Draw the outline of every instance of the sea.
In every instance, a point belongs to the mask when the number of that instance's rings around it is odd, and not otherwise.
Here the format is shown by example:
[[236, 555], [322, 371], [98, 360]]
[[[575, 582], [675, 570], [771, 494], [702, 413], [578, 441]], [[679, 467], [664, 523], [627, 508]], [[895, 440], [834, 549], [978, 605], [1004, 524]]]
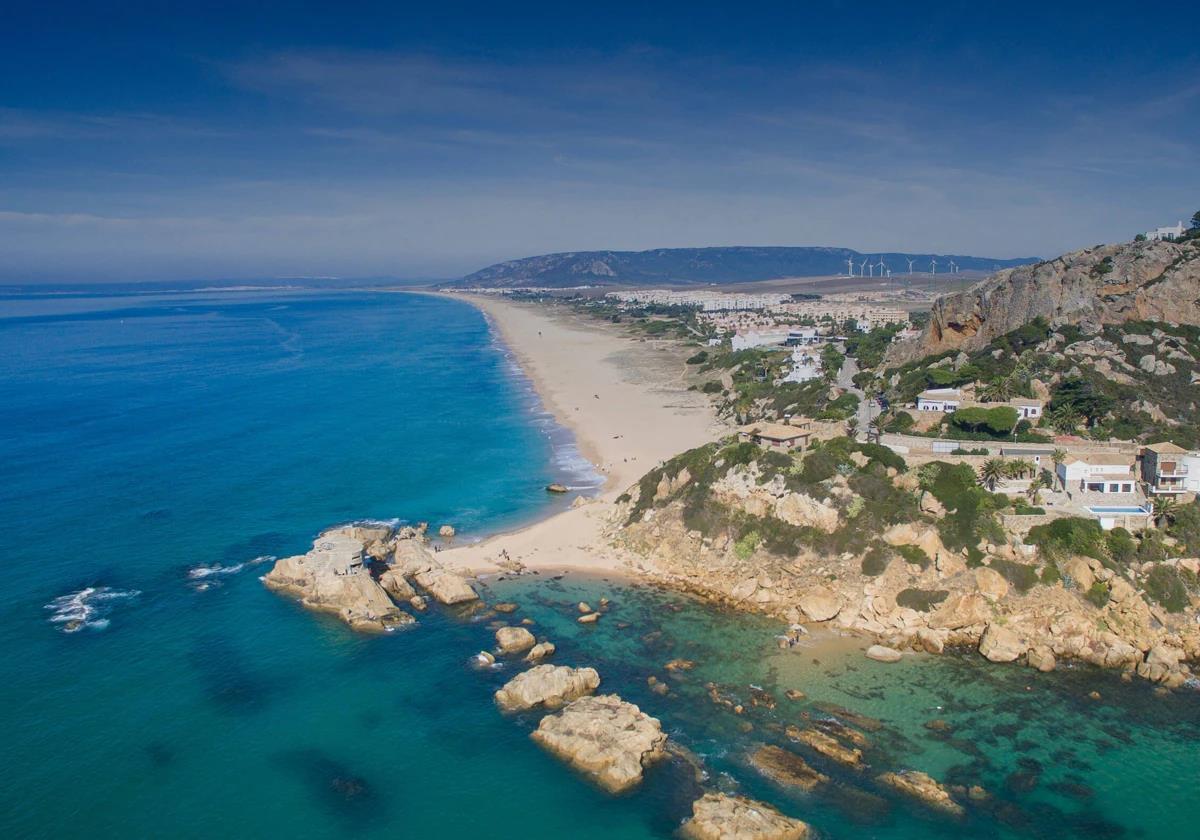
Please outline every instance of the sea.
[[[485, 601], [509, 601], [558, 647], [554, 662], [597, 667], [605, 690], [641, 705], [691, 757], [654, 765], [637, 791], [611, 797], [538, 748], [529, 737], [539, 716], [500, 714], [491, 694], [522, 667], [514, 660], [479, 669], [472, 655], [493, 645], [492, 616], [431, 608], [411, 630], [365, 636], [265, 589], [259, 579], [275, 557], [304, 551], [321, 528], [355, 520], [454, 525], [458, 540], [472, 540], [552, 514], [577, 496], [597, 493], [600, 478], [549, 414], [482, 313], [465, 303], [427, 295], [317, 288], [10, 288], [0, 288], [0, 533], [5, 534], [0, 602], [0, 837], [670, 838], [705, 789], [744, 793], [809, 822], [822, 838], [1193, 837], [1200, 822], [1200, 695], [1189, 689], [1161, 697], [1145, 682], [1070, 664], [1051, 674], [988, 664], [969, 651], [886, 664], [865, 660], [858, 642], [818, 632], [789, 650], [776, 644], [782, 626], [761, 617], [725, 611], [653, 587], [597, 577], [535, 575], [483, 581]], [[852, 770], [806, 755], [831, 781], [810, 793], [777, 786], [756, 772], [749, 757], [766, 743], [802, 751], [786, 737], [788, 726], [852, 727], [862, 734], [865, 768]], [[942, 818], [878, 784], [879, 772], [917, 769], [978, 794], [961, 821]], [[575, 604], [612, 601], [599, 623], [579, 625]], [[544, 492], [551, 481], [573, 488], [565, 498]], [[690, 669], [664, 667], [677, 658], [695, 663]]]

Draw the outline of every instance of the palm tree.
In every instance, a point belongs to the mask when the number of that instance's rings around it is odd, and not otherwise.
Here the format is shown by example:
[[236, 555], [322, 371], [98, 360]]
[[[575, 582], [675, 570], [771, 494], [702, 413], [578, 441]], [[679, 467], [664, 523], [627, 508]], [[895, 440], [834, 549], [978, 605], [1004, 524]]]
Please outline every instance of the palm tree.
[[884, 423], [882, 415], [878, 415], [872, 419], [868, 425], [868, 441], [877, 443], [881, 439]]
[[1046, 419], [1050, 426], [1062, 434], [1073, 434], [1077, 429], [1082, 419], [1078, 412], [1069, 406], [1062, 406], [1053, 410], [1046, 415]]
[[[1059, 473], [1059, 468], [1066, 460], [1068, 456], [1067, 451], [1061, 448], [1057, 448], [1053, 450], [1051, 456], [1054, 467], [1054, 475], [1057, 477]], [[1063, 490], [1065, 490], [1065, 480], [1061, 482]]]
[[988, 487], [989, 491], [994, 492], [996, 483], [1000, 480], [1007, 477], [1007, 466], [1004, 460], [1000, 458], [989, 458], [980, 466], [979, 473], [979, 480], [984, 486]]
[[846, 422], [846, 431], [848, 436], [852, 439], [857, 439], [857, 435], [859, 424], [857, 417], [851, 417]]
[[1010, 377], [1004, 377], [992, 381], [980, 389], [980, 399], [984, 402], [1002, 402], [1007, 400], [1012, 396], [1013, 388], [1013, 383]]
[[1035, 506], [1040, 504], [1040, 494], [1043, 489], [1046, 489], [1046, 482], [1043, 476], [1039, 473], [1031, 482], [1029, 487], [1026, 492], [1028, 498], [1031, 505]]
[[1167, 527], [1174, 522], [1178, 514], [1179, 506], [1177, 500], [1171, 497], [1162, 497], [1155, 500], [1153, 504], [1153, 516], [1156, 527]]
[[1005, 471], [1008, 478], [1020, 479], [1024, 478], [1032, 473], [1034, 468], [1031, 462], [1021, 459], [1015, 459], [1005, 463]]

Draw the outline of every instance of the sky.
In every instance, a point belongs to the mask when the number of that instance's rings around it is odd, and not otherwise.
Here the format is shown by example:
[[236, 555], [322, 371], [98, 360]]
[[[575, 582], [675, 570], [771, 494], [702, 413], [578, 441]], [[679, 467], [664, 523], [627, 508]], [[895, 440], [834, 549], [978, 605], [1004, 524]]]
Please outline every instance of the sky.
[[1020, 2], [518, 3], [92, 2], [7, 3], [0, 11], [0, 282], [82, 282], [321, 276], [429, 279], [455, 277], [497, 261], [556, 251], [724, 245], [831, 245], [869, 251], [940, 252], [992, 257], [1051, 256], [1190, 218], [1200, 204], [1200, 21], [1185, 3], [1149, 14], [1128, 3]]

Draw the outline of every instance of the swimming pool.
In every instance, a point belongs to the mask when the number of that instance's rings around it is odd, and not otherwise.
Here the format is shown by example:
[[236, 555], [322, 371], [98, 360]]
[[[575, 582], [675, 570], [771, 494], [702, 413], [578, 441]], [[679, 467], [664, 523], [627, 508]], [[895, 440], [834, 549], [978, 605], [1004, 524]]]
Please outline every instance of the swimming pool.
[[1093, 515], [1149, 515], [1150, 511], [1143, 507], [1137, 506], [1090, 506], [1087, 508]]

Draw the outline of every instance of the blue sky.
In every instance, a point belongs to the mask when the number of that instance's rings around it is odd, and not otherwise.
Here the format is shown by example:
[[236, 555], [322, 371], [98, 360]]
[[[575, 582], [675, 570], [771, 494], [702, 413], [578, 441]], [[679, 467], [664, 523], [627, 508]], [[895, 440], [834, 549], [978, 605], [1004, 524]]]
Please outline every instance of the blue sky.
[[1128, 3], [837, 3], [441, 4], [191, 3], [50, 3], [0, 11], [0, 280], [9, 282], [323, 276], [448, 277], [503, 259], [552, 251], [740, 244], [833, 245], [869, 250], [938, 251], [1000, 257], [1054, 254], [1188, 218], [1200, 205], [1200, 24], [1194, 13], [1144, 15]]

